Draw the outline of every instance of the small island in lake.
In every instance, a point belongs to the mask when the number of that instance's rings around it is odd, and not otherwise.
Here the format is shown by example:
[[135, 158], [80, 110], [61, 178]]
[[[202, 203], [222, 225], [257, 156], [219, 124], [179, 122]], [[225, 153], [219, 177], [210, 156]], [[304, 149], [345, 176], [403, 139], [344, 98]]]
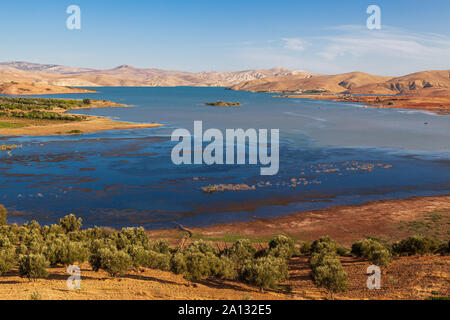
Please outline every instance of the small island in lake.
[[242, 104], [241, 103], [237, 103], [221, 101], [218, 101], [214, 102], [208, 102], [204, 104], [207, 106], [214, 106], [229, 107], [233, 107], [242, 106]]

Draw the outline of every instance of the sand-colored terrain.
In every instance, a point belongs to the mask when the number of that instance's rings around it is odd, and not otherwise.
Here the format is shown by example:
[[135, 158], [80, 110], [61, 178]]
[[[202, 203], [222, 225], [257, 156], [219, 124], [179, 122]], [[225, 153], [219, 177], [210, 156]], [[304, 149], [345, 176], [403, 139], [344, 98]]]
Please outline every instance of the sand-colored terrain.
[[59, 86], [39, 83], [27, 82], [15, 82], [13, 81], [8, 83], [0, 84], [0, 94], [9, 95], [30, 95], [53, 94], [57, 94], [80, 93], [92, 93], [96, 91], [90, 90], [63, 86]]
[[376, 76], [360, 72], [353, 72], [334, 75], [313, 75], [309, 77], [305, 77], [302, 75], [289, 75], [277, 77], [270, 77], [244, 82], [230, 87], [230, 89], [257, 92], [294, 92], [315, 91], [331, 93], [338, 93], [353, 88], [375, 83], [382, 82], [389, 80], [389, 77]]
[[[449, 239], [450, 225], [450, 195], [431, 197], [414, 197], [405, 199], [376, 201], [357, 206], [338, 206], [325, 209], [297, 213], [283, 217], [271, 219], [258, 219], [251, 221], [222, 224], [206, 228], [191, 228], [194, 234], [194, 238], [209, 239], [225, 243], [229, 239], [247, 238], [266, 241], [277, 234], [285, 234], [295, 239], [312, 241], [324, 235], [328, 235], [343, 245], [350, 245], [354, 242], [369, 236], [378, 238], [391, 242], [399, 240], [410, 235], [423, 234], [443, 240]], [[165, 238], [175, 244], [180, 241], [180, 232], [175, 229], [148, 231], [151, 238]]]
[[[315, 286], [310, 275], [311, 271], [307, 257], [292, 258], [289, 264], [290, 279], [283, 283], [277, 291], [273, 290], [261, 292], [256, 288], [236, 281], [230, 281], [209, 279], [189, 283], [180, 275], [175, 275], [169, 272], [141, 268], [137, 271], [132, 271], [119, 278], [112, 278], [102, 271], [94, 272], [87, 263], [81, 266], [81, 290], [68, 290], [66, 282], [69, 276], [63, 267], [49, 269], [51, 275], [46, 279], [39, 279], [31, 281], [19, 277], [16, 269], [0, 276], [0, 300], [30, 300], [33, 296], [45, 300], [207, 300], [305, 300], [330, 299], [329, 293]], [[380, 290], [368, 290], [366, 286], [367, 277], [366, 271], [370, 263], [361, 259], [349, 258], [342, 258], [342, 264], [349, 277], [349, 292], [336, 294], [335, 299], [427, 299], [433, 297], [450, 296], [450, 288], [448, 284], [450, 277], [450, 257], [435, 256], [409, 257], [395, 258], [389, 268], [383, 272]]]
[[[91, 116], [84, 116], [85, 120], [77, 121], [51, 120], [18, 118], [4, 116], [0, 116], [0, 135], [11, 136], [29, 135], [36, 136], [62, 135], [67, 134], [78, 134], [96, 132], [110, 130], [136, 129], [143, 128], [149, 128], [162, 126], [161, 124], [153, 123], [136, 123], [116, 121], [105, 117]], [[71, 107], [71, 110], [80, 109], [115, 107], [129, 107], [126, 105], [105, 100], [90, 100], [90, 104]], [[49, 111], [56, 113], [65, 114], [67, 110], [56, 107]]]
[[334, 94], [340, 93], [353, 94], [394, 95], [415, 95], [420, 96], [425, 95], [425, 92], [433, 92], [437, 91], [442, 93], [442, 89], [446, 90], [450, 89], [450, 70], [438, 70], [436, 71], [423, 71], [399, 77], [386, 77], [373, 75], [361, 72], [354, 72], [332, 75], [312, 75], [306, 78], [293, 75], [289, 75], [277, 77], [270, 77], [244, 82], [230, 87], [230, 89], [257, 92], [303, 93], [317, 92], [321, 93]]
[[331, 75], [314, 75], [308, 78], [301, 78], [294, 75], [288, 75], [275, 78], [270, 77], [245, 82], [229, 87], [233, 90], [242, 90], [256, 92], [271, 92], [288, 93], [284, 95], [280, 95], [280, 97], [315, 99], [362, 103], [368, 106], [382, 108], [395, 108], [430, 111], [440, 115], [450, 115], [450, 70], [428, 71], [419, 72], [400, 77], [381, 77], [359, 72]]
[[425, 89], [420, 96], [415, 95], [413, 96], [369, 96], [347, 95], [282, 95], [278, 97], [284, 97], [304, 99], [327, 100], [360, 103], [368, 107], [417, 110], [425, 110], [440, 115], [450, 115], [450, 88], [446, 93], [443, 89], [438, 92], [443, 95], [436, 95], [435, 91], [432, 92]]
[[[14, 136], [23, 135], [41, 136], [88, 133], [111, 130], [116, 130], [133, 129], [159, 127], [163, 125], [154, 123], [148, 124], [143, 124], [117, 121], [102, 117], [88, 116], [86, 120], [75, 122], [67, 122], [59, 123], [41, 121], [42, 124], [35, 124], [37, 123], [30, 124], [26, 121], [22, 121], [25, 126], [21, 127], [0, 128], [0, 135]], [[22, 120], [16, 120], [13, 122], [20, 125]]]
[[146, 86], [155, 87], [160, 86], [164, 87], [179, 86], [230, 86], [241, 82], [268, 77], [274, 77], [286, 75], [294, 75], [303, 74], [308, 77], [311, 73], [300, 71], [294, 71], [282, 68], [248, 70], [229, 72], [224, 72], [208, 71], [196, 73], [172, 70], [164, 70], [152, 68], [137, 68], [127, 65], [122, 65], [112, 69], [97, 69], [68, 67], [59, 65], [39, 64], [24, 62], [7, 62], [5, 63], [0, 63], [0, 83], [13, 81], [18, 82], [40, 83], [48, 85], [61, 86], [93, 87], [98, 86]]
[[[255, 287], [236, 281], [210, 279], [188, 282], [181, 276], [169, 272], [142, 268], [130, 271], [118, 278], [111, 277], [103, 271], [94, 272], [88, 264], [81, 264], [81, 290], [68, 290], [66, 282], [69, 276], [64, 267], [49, 268], [49, 278], [30, 281], [19, 277], [17, 269], [15, 269], [0, 276], [0, 299], [52, 299], [75, 300], [94, 299], [99, 300], [122, 299], [145, 300], [164, 299], [265, 300], [326, 299], [331, 298], [326, 291], [315, 286], [311, 277], [311, 269], [307, 256], [293, 257], [289, 262], [289, 279], [281, 284], [278, 290], [269, 290], [262, 293]], [[220, 225], [207, 228], [192, 228], [194, 238], [210, 239], [219, 247], [225, 246], [228, 238], [238, 236], [253, 239], [257, 248], [261, 248], [267, 245], [267, 240], [262, 240], [278, 234], [285, 234], [297, 239], [312, 240], [327, 234], [347, 247], [356, 240], [370, 236], [377, 237], [390, 242], [414, 234], [422, 234], [448, 240], [450, 229], [450, 195], [445, 196], [378, 201], [358, 206], [344, 206], [301, 213], [275, 219], [261, 219], [251, 222]], [[425, 256], [396, 257], [387, 269], [382, 269], [381, 290], [368, 290], [366, 284], [368, 266], [372, 264], [363, 258], [341, 257], [343, 268], [348, 274], [349, 290], [345, 293], [335, 294], [335, 299], [425, 299], [450, 296], [450, 257], [437, 255]], [[157, 239], [166, 238], [174, 246], [179, 245], [182, 236], [181, 231], [171, 230], [148, 231], [150, 238]]]

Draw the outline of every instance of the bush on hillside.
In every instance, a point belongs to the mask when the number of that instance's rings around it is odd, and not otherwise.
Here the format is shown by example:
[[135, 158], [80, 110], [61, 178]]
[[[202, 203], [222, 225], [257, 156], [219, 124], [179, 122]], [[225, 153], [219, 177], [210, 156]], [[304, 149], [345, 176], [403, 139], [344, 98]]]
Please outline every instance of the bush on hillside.
[[59, 220], [59, 226], [63, 228], [64, 229], [66, 233], [77, 231], [81, 228], [82, 224], [82, 219], [80, 218], [77, 219], [75, 215], [73, 214], [69, 214]]
[[433, 254], [437, 252], [439, 248], [439, 244], [436, 240], [422, 236], [411, 236], [407, 238], [393, 244], [392, 248], [394, 253], [402, 256], [404, 255], [408, 256], [413, 255], [419, 254], [417, 255]]
[[6, 225], [7, 223], [7, 212], [6, 208], [2, 205], [0, 205], [0, 225]]
[[348, 288], [348, 276], [343, 268], [340, 260], [336, 253], [329, 251], [327, 247], [321, 252], [313, 254], [310, 260], [310, 264], [311, 264], [313, 280], [317, 287], [322, 287], [328, 290], [333, 298], [334, 294], [338, 292], [346, 292]]
[[149, 268], [167, 271], [171, 269], [171, 257], [170, 253], [161, 253], [150, 250], [149, 253], [148, 261], [147, 265]]
[[45, 255], [49, 261], [51, 266], [64, 265], [66, 266], [74, 264], [76, 262], [82, 263], [88, 259], [90, 254], [89, 250], [85, 244], [81, 242], [75, 242], [71, 241], [66, 237], [62, 237], [51, 240], [47, 243], [45, 251]]
[[299, 252], [295, 246], [295, 244], [293, 240], [283, 235], [279, 235], [275, 237], [269, 242], [269, 247], [268, 254], [277, 257], [285, 259], [289, 259], [293, 256], [299, 254]]
[[305, 242], [301, 245], [300, 252], [301, 254], [309, 256], [309, 254], [310, 256], [312, 252], [311, 243], [307, 241]]
[[441, 255], [449, 255], [450, 253], [450, 240], [440, 243], [439, 250], [438, 250]]
[[[184, 253], [184, 257], [186, 265], [186, 269], [184, 273], [184, 278], [190, 281], [194, 280], [198, 280], [210, 277], [212, 274], [210, 266], [210, 257], [203, 253], [199, 251], [192, 251]], [[207, 254], [210, 255], [210, 253]]]
[[256, 253], [256, 250], [250, 240], [246, 239], [243, 239], [236, 241], [232, 246], [225, 251], [226, 256], [236, 263], [236, 264], [241, 265], [247, 261], [253, 259]]
[[158, 253], [167, 254], [171, 253], [170, 252], [169, 242], [162, 240], [157, 240], [159, 241], [149, 242], [148, 247], [148, 249]]
[[357, 242], [352, 245], [351, 253], [357, 256], [366, 258], [372, 263], [378, 266], [388, 267], [389, 264], [392, 260], [392, 256], [388, 249], [382, 244], [378, 241], [371, 239], [365, 239]]
[[18, 260], [19, 269], [19, 273], [20, 277], [31, 279], [40, 278], [44, 278], [48, 276], [47, 268], [49, 267], [49, 262], [43, 254], [30, 254], [24, 255], [19, 256], [19, 262]]
[[212, 276], [213, 276], [219, 279], [235, 280], [238, 276], [237, 267], [235, 262], [231, 259], [226, 256], [222, 256], [220, 257], [215, 257], [210, 261], [210, 265]]
[[174, 253], [171, 258], [170, 263], [170, 271], [174, 273], [175, 274], [183, 274], [187, 269], [186, 261], [183, 252], [179, 250], [179, 251], [174, 252]]
[[124, 274], [131, 268], [132, 264], [132, 260], [129, 254], [122, 250], [118, 250], [112, 247], [113, 248], [102, 248], [92, 254], [89, 260], [94, 271], [101, 269], [105, 270], [111, 276], [116, 277]]
[[14, 266], [16, 263], [16, 256], [15, 249], [11, 247], [7, 248], [6, 247], [2, 247], [1, 249], [0, 247], [0, 275], [11, 270]]
[[278, 288], [279, 283], [288, 279], [288, 267], [285, 259], [280, 258], [276, 258], [272, 256], [258, 258], [252, 261], [248, 261], [242, 268], [240, 271], [240, 276], [241, 280], [250, 284], [257, 286], [260, 290], [267, 289], [274, 289]]

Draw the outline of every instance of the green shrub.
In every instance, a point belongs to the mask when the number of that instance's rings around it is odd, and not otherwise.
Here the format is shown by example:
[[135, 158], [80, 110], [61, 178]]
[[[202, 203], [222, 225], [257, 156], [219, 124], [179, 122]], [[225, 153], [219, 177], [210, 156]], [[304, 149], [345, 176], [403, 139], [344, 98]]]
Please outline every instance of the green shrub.
[[316, 267], [313, 274], [313, 278], [315, 283], [318, 287], [322, 287], [326, 289], [330, 292], [332, 297], [338, 292], [346, 292], [348, 289], [348, 276], [342, 267], [340, 263], [329, 264], [320, 265]]
[[172, 256], [170, 262], [170, 271], [174, 273], [175, 274], [182, 274], [186, 272], [187, 271], [187, 267], [185, 258], [183, 252], [179, 251], [176, 251]]
[[440, 254], [445, 255], [449, 255], [450, 253], [450, 240], [440, 243], [439, 250], [438, 250]]
[[150, 242], [148, 242], [148, 249], [153, 251], [156, 252], [164, 254], [169, 254], [170, 250], [169, 244], [167, 241], [159, 240], [158, 241]]
[[314, 241], [311, 245], [311, 253], [320, 253], [324, 251], [335, 253], [337, 252], [337, 247], [338, 247], [335, 241], [333, 240], [328, 236], [324, 236], [319, 239]]
[[109, 275], [114, 277], [125, 274], [129, 270], [132, 265], [132, 260], [129, 254], [122, 250], [118, 250], [114, 248], [100, 248], [98, 251], [92, 254], [89, 260], [94, 271], [101, 269], [105, 270]]
[[312, 252], [311, 243], [307, 241], [303, 243], [300, 249], [300, 253], [304, 255], [308, 255], [307, 256], [311, 255]]
[[64, 217], [59, 220], [59, 226], [60, 226], [64, 229], [66, 233], [77, 231], [81, 228], [82, 224], [82, 219], [80, 218], [77, 219], [75, 215], [71, 214]]
[[312, 274], [313, 280], [316, 286], [325, 288], [330, 292], [332, 297], [338, 292], [343, 292], [347, 291], [348, 287], [348, 276], [343, 268], [339, 258], [336, 253], [330, 251], [326, 247], [322, 252], [313, 254], [310, 260], [312, 270]]
[[9, 238], [6, 234], [1, 234], [0, 232], [0, 249], [3, 248], [12, 248], [13, 246]]
[[83, 99], [83, 104], [87, 105], [91, 104], [91, 100], [86, 98], [87, 99]]
[[250, 240], [246, 239], [241, 239], [234, 243], [230, 248], [225, 251], [226, 256], [228, 257], [237, 264], [241, 265], [247, 261], [253, 259], [255, 255], [256, 251], [255, 247], [253, 245]]
[[285, 259], [280, 258], [276, 258], [272, 256], [264, 257], [249, 261], [245, 264], [240, 271], [240, 277], [243, 281], [256, 286], [261, 289], [274, 289], [278, 288], [278, 284], [288, 278], [288, 269], [287, 264]]
[[0, 225], [6, 225], [7, 223], [7, 212], [6, 208], [2, 205], [0, 205]]
[[153, 269], [157, 269], [167, 271], [171, 269], [171, 257], [170, 253], [161, 253], [150, 250], [149, 253], [148, 267]]
[[370, 239], [364, 239], [366, 240], [359, 241], [353, 244], [352, 247], [351, 253], [357, 256], [367, 258], [369, 261], [378, 266], [388, 267], [389, 263], [393, 260], [391, 254], [387, 248], [382, 244], [378, 241]]
[[66, 230], [58, 224], [59, 225], [53, 224], [49, 226], [44, 226], [42, 229], [42, 235], [43, 233], [44, 237], [48, 237], [52, 235], [60, 235], [66, 233]]
[[137, 268], [141, 266], [148, 266], [149, 264], [149, 251], [144, 248], [144, 247], [137, 245], [129, 245], [126, 250], [129, 255], [130, 255], [132, 262], [133, 268]]
[[66, 237], [61, 237], [48, 242], [46, 246], [45, 254], [50, 263], [51, 266], [62, 265], [71, 265], [77, 262], [81, 263], [87, 260], [89, 256], [89, 251], [84, 243], [71, 241]]
[[279, 235], [275, 237], [269, 242], [269, 247], [268, 254], [277, 257], [285, 259], [289, 259], [293, 256], [299, 254], [294, 242], [292, 239], [287, 237], [283, 235]]
[[320, 253], [324, 251], [330, 252], [331, 253], [335, 253], [341, 256], [345, 256], [348, 254], [348, 250], [346, 248], [338, 246], [338, 244], [328, 236], [324, 236], [319, 239], [314, 241], [311, 245], [311, 246], [310, 250], [311, 254], [316, 253]]
[[197, 241], [196, 241], [188, 246], [185, 250], [185, 251], [196, 252], [200, 252], [204, 254], [210, 253], [216, 255], [220, 254], [219, 253], [218, 249], [214, 247], [209, 243], [205, 241], [201, 240]]
[[199, 280], [211, 276], [211, 269], [209, 264], [210, 260], [205, 254], [199, 251], [193, 251], [185, 253], [186, 269], [184, 273], [184, 278], [190, 281], [193, 280]]
[[21, 237], [23, 238], [21, 240], [20, 238], [21, 244], [19, 247], [19, 253], [24, 254], [39, 254], [44, 252], [46, 248], [45, 247], [45, 243], [43, 238], [40, 232], [35, 229], [32, 229], [31, 231]]
[[48, 276], [47, 268], [49, 267], [49, 263], [43, 254], [30, 254], [24, 255], [19, 256], [19, 262], [18, 260], [19, 269], [19, 273], [20, 277], [32, 279], [37, 278], [43, 278]]
[[15, 249], [11, 247], [9, 248], [0, 248], [0, 275], [11, 270], [14, 266], [16, 263], [16, 256]]
[[210, 264], [211, 272], [212, 276], [220, 279], [235, 280], [238, 276], [236, 264], [233, 260], [225, 256], [217, 257], [215, 256], [210, 258]]
[[392, 247], [394, 252], [399, 255], [407, 255], [405, 256], [420, 254], [418, 255], [432, 254], [436, 253], [439, 248], [439, 244], [434, 239], [428, 238], [424, 236], [411, 236], [398, 242], [394, 243]]
[[150, 245], [150, 242], [145, 232], [145, 229], [141, 227], [137, 228], [133, 228], [129, 227], [130, 228], [123, 228], [120, 232], [116, 232], [107, 237], [114, 242], [117, 249], [122, 250], [126, 248], [131, 245], [136, 245], [141, 246], [148, 249]]

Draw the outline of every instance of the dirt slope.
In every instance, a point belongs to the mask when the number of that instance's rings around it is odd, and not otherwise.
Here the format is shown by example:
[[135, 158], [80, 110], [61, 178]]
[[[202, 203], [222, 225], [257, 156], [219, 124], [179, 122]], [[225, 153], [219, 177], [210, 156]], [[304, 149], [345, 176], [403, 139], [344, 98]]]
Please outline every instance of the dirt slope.
[[443, 70], [441, 71], [427, 71], [419, 72], [400, 77], [385, 77], [372, 75], [360, 72], [355, 72], [333, 75], [310, 75], [309, 77], [294, 75], [288, 75], [280, 77], [272, 77], [244, 82], [230, 87], [233, 90], [241, 90], [257, 92], [319, 92], [335, 94], [338, 93], [392, 95], [400, 94], [405, 95], [416, 95], [437, 96], [448, 95], [450, 92], [450, 70]]
[[122, 65], [112, 69], [99, 69], [77, 68], [55, 65], [49, 65], [24, 62], [10, 62], [6, 63], [0, 63], [0, 83], [13, 81], [20, 82], [39, 82], [46, 84], [64, 86], [230, 86], [241, 82], [268, 77], [274, 77], [288, 75], [302, 74], [302, 71], [293, 71], [281, 68], [276, 68], [264, 70], [248, 70], [232, 72], [221, 72], [209, 71], [197, 73], [193, 73], [173, 70], [165, 70], [150, 68], [143, 69], [137, 68], [127, 65]]

